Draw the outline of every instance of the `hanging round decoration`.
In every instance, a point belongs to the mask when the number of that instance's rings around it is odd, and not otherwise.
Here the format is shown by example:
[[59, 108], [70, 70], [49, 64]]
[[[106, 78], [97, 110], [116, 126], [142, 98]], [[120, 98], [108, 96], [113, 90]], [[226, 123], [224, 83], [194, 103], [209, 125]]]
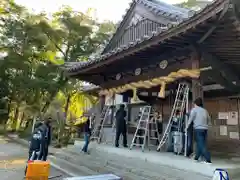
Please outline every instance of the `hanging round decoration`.
[[121, 78], [121, 74], [119, 72], [116, 76], [116, 80], [122, 79]]
[[137, 76], [141, 74], [142, 71], [141, 68], [137, 68], [135, 71], [135, 75]]
[[162, 69], [165, 69], [168, 65], [168, 61], [166, 60], [164, 60], [159, 63], [159, 67]]

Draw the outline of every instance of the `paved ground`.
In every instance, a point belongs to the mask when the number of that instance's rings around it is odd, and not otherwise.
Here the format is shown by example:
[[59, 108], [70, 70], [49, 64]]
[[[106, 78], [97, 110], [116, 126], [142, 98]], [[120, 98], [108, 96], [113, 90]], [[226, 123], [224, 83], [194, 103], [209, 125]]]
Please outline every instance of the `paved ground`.
[[198, 180], [209, 180], [213, 178], [207, 177], [202, 175], [191, 172], [180, 170], [165, 166], [159, 165], [154, 164], [136, 159], [128, 159], [124, 157], [117, 156], [110, 153], [105, 153], [105, 154], [92, 151], [90, 155], [79, 153], [80, 149], [70, 148], [64, 149], [65, 150], [60, 150], [55, 153], [55, 158], [51, 157], [51, 161], [52, 161], [56, 164], [60, 164], [66, 169], [70, 172], [80, 175], [94, 175], [101, 174], [112, 173], [121, 177], [125, 180], [193, 180], [191, 179]]
[[[23, 180], [24, 178], [24, 169], [26, 164], [27, 152], [28, 150], [22, 146], [14, 143], [9, 140], [1, 136], [0, 137], [0, 174], [1, 180]], [[60, 176], [61, 174], [61, 177], [55, 178], [52, 179], [54, 180], [61, 180], [65, 177], [67, 177], [65, 174], [59, 171], [54, 168], [51, 168], [51, 171], [50, 176]]]

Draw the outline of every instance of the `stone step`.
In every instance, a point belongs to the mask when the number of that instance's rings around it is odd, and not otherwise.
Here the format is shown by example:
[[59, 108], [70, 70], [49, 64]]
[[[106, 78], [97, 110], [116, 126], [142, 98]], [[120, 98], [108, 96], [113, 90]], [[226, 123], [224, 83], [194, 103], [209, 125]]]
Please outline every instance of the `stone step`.
[[[165, 176], [170, 179], [171, 178], [175, 179], [181, 177], [191, 180], [193, 178], [189, 177], [189, 178], [186, 177], [190, 175], [196, 179], [194, 180], [202, 179], [207, 180], [212, 179], [209, 177], [204, 175], [189, 171], [185, 171], [171, 167], [163, 165], [151, 163], [151, 162], [141, 160], [134, 158], [128, 158], [117, 155], [116, 154], [99, 152], [100, 151], [92, 151], [92, 156], [94, 156], [94, 158], [103, 159], [107, 160], [112, 163], [119, 164], [125, 168], [132, 169], [136, 169], [141, 172], [148, 172], [152, 174], [156, 174], [156, 176], [159, 176], [159, 170], [161, 170], [161, 177]], [[65, 151], [67, 151], [72, 154], [78, 154], [76, 150], [76, 148], [69, 148]]]
[[80, 165], [82, 164], [78, 164], [76, 167], [76, 164], [74, 164], [69, 161], [59, 158], [58, 158], [55, 156], [48, 156], [48, 158], [49, 160], [60, 168], [67, 172], [69, 172], [67, 173], [72, 175], [70, 176], [84, 176], [93, 175], [97, 175], [97, 173], [96, 172], [91, 170], [92, 169], [85, 168], [87, 167]]
[[[84, 166], [91, 170], [96, 172], [99, 174], [113, 173], [114, 174], [123, 178], [123, 179], [130, 180], [135, 180], [139, 179], [146, 180], [146, 178], [142, 178], [130, 172], [125, 171], [122, 169], [115, 169], [115, 168], [110, 166], [106, 163], [107, 164], [101, 163], [96, 162], [98, 161], [88, 161], [90, 160], [82, 157], [78, 158], [74, 157], [70, 157], [70, 155], [68, 155], [68, 161], [74, 164], [77, 166], [80, 164], [84, 164]], [[64, 158], [59, 154], [58, 153], [57, 158]]]
[[180, 170], [171, 168], [171, 167], [162, 166], [146, 162], [136, 159], [131, 159], [111, 154], [101, 154], [94, 152], [90, 155], [83, 157], [76, 150], [70, 149], [68, 149], [63, 152], [69, 152], [64, 154], [67, 156], [71, 155], [70, 154], [75, 157], [79, 157], [85, 161], [90, 161], [93, 163], [97, 161], [100, 165], [107, 164], [106, 167], [110, 167], [118, 170], [120, 169], [124, 170], [126, 172], [130, 172], [142, 178], [151, 179], [167, 179], [171, 180], [182, 179], [190, 180], [194, 177], [195, 180], [208, 180], [212, 179], [210, 177], [206, 177], [198, 174]]
[[121, 166], [116, 167], [112, 164], [106, 161], [105, 162], [101, 160], [102, 161], [97, 160], [94, 158], [89, 158], [90, 155], [83, 155], [79, 157], [76, 157], [76, 155], [72, 155], [64, 153], [57, 153], [56, 156], [58, 158], [66, 159], [66, 155], [68, 160], [68, 161], [78, 166], [78, 164], [84, 164], [85, 167], [99, 173], [99, 174], [112, 173], [123, 178], [125, 180], [140, 180], [138, 179], [144, 180], [151, 179], [155, 180], [156, 179], [160, 179], [157, 177], [153, 178], [152, 176], [143, 176], [141, 173], [140, 175], [125, 169]]
[[[111, 159], [107, 157], [102, 157], [99, 155], [94, 154], [94, 155], [85, 156], [85, 161], [90, 161], [96, 163], [96, 161], [101, 166], [105, 165], [106, 167], [110, 167], [115, 169], [119, 171], [119, 169], [125, 170], [123, 171], [126, 172], [130, 172], [141, 177], [144, 177], [148, 179], [159, 179], [159, 174], [158, 172], [148, 171], [148, 169], [144, 168], [141, 167], [141, 168], [136, 169], [136, 167], [128, 165], [129, 162], [124, 162], [121, 160], [120, 159], [116, 160]], [[68, 155], [71, 154], [75, 157], [79, 156], [79, 153], [75, 153], [71, 151], [69, 151], [69, 154], [65, 154], [66, 156], [70, 156]], [[169, 175], [168, 178], [170, 179]], [[162, 173], [161, 177], [163, 175]], [[82, 155], [81, 158], [82, 160]]]

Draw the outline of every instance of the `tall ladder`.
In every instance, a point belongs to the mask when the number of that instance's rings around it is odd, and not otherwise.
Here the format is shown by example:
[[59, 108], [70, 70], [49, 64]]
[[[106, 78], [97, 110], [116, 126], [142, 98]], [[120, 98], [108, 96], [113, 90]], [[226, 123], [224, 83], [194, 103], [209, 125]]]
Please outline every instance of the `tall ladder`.
[[109, 112], [110, 112], [111, 108], [110, 106], [106, 105], [103, 108], [103, 109], [101, 113], [99, 122], [96, 122], [96, 123], [93, 130], [91, 138], [91, 140], [95, 140], [99, 143], [100, 143], [103, 133], [103, 128]]
[[188, 103], [189, 87], [187, 83], [179, 83], [175, 100], [171, 113], [169, 120], [169, 121], [162, 137], [157, 149], [157, 151], [161, 151], [160, 150], [166, 142], [167, 141], [169, 137], [169, 133], [170, 133], [173, 122], [173, 117], [177, 116], [176, 115], [177, 110], [181, 111], [180, 112], [180, 116], [183, 117], [184, 110], [186, 107], [186, 106]]
[[[149, 149], [151, 145], [151, 140], [159, 140], [159, 136], [160, 138], [158, 131], [157, 123], [156, 119], [154, 119], [151, 106], [144, 106], [142, 109], [141, 115], [135, 132], [130, 148], [131, 150], [133, 147], [134, 146], [141, 147], [142, 151], [144, 151], [146, 143], [147, 141], [147, 145]], [[155, 132], [157, 135], [157, 137], [155, 137]], [[153, 137], [152, 134], [152, 133], [154, 133]], [[139, 143], [136, 142], [139, 141]]]

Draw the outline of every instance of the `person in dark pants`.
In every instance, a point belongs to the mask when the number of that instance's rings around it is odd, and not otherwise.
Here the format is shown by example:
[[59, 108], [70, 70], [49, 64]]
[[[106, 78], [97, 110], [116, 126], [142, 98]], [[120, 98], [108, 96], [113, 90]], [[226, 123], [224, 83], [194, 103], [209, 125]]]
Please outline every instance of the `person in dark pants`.
[[187, 135], [187, 151], [186, 156], [189, 157], [190, 157], [193, 152], [193, 133], [194, 135], [193, 130], [193, 123], [191, 123], [188, 128]]
[[[162, 117], [158, 112], [157, 118], [156, 116], [157, 130], [159, 132], [155, 132], [155, 137], [158, 138], [158, 133], [160, 137], [161, 137], [163, 129], [163, 126]], [[157, 138], [156, 145], [160, 145], [158, 144], [160, 143], [158, 139]]]
[[87, 153], [88, 153], [88, 146], [90, 141], [91, 131], [91, 121], [89, 116], [88, 115], [87, 120], [84, 125], [84, 139], [85, 143], [82, 149], [82, 152]]
[[49, 119], [44, 120], [44, 122], [42, 126], [39, 128], [41, 129], [43, 133], [45, 138], [44, 139], [45, 143], [44, 144], [44, 149], [43, 151], [42, 160], [45, 161], [47, 160], [48, 152], [49, 147], [51, 143], [51, 137], [52, 133], [51, 122], [51, 118], [47, 118]]
[[[135, 137], [134, 143], [137, 144], [137, 140], [140, 145], [144, 144], [143, 143], [143, 137], [137, 137], [136, 139]], [[137, 132], [137, 136], [143, 136], [144, 135], [144, 131], [142, 129], [138, 129]], [[136, 122], [138, 122], [140, 120], [142, 113], [140, 110], [139, 113], [135, 121]]]
[[[35, 124], [33, 133], [32, 133], [29, 145], [29, 154], [28, 161], [40, 160], [41, 155], [42, 156], [44, 148], [44, 135], [40, 128], [38, 128], [42, 126], [42, 124], [43, 123], [39, 122]], [[27, 165], [25, 169], [25, 175], [27, 171]]]
[[186, 138], [185, 136], [187, 135], [186, 154], [187, 157], [190, 157], [193, 152], [193, 123], [190, 124], [187, 130], [187, 134], [184, 134], [186, 133], [185, 130], [187, 121], [189, 118], [189, 114], [187, 113], [183, 113], [185, 114], [184, 117], [185, 118], [183, 122], [182, 131], [183, 133], [184, 131], [183, 142], [184, 147], [183, 150], [183, 154], [185, 150], [185, 138]]
[[194, 107], [191, 111], [190, 115], [186, 129], [187, 130], [192, 122], [193, 122], [194, 133], [195, 137], [196, 145], [196, 154], [194, 159], [197, 161], [199, 160], [199, 157], [203, 157], [205, 159], [206, 163], [211, 163], [211, 158], [210, 154], [207, 149], [207, 139], [208, 125], [208, 121], [210, 121], [210, 117], [206, 109], [203, 108], [202, 98], [197, 98], [194, 102]]
[[178, 111], [177, 109], [176, 112], [175, 116], [171, 117], [173, 118], [172, 122], [173, 120], [170, 131], [168, 135], [169, 136], [168, 139], [168, 144], [167, 151], [169, 152], [173, 152], [174, 150], [173, 134], [175, 132], [179, 130], [179, 124], [181, 120], [180, 113], [179, 109]]
[[119, 147], [119, 139], [121, 134], [123, 137], [123, 145], [124, 147], [128, 147], [127, 144], [127, 133], [126, 135], [127, 131], [126, 121], [125, 117], [126, 117], [125, 105], [123, 104], [121, 104], [119, 109], [116, 113], [116, 117], [115, 115], [116, 121], [116, 132], [115, 147]]
[[[44, 135], [43, 133], [39, 127], [43, 126], [42, 125], [42, 124], [43, 123], [39, 122], [35, 124], [33, 133], [32, 133], [29, 146], [29, 156], [28, 160], [35, 160], [39, 159], [39, 155], [40, 157], [43, 153], [44, 141], [44, 137], [43, 139]], [[35, 153], [33, 156], [33, 152], [35, 152]]]

